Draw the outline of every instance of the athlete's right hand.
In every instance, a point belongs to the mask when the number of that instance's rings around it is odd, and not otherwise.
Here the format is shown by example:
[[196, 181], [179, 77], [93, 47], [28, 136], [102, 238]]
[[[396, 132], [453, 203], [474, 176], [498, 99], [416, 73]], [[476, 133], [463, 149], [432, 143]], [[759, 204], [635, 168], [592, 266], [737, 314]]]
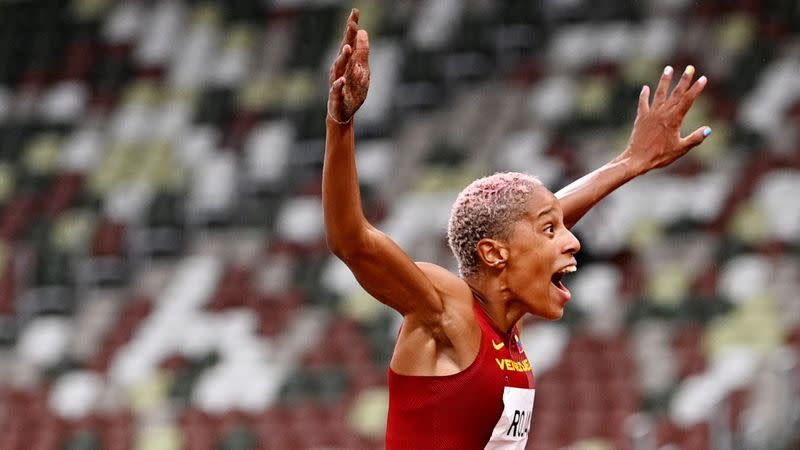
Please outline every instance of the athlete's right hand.
[[369, 51], [369, 44], [367, 31], [358, 28], [359, 10], [353, 9], [348, 19], [343, 38], [338, 55], [330, 70], [329, 80], [328, 115], [336, 121], [341, 123], [348, 122], [366, 99], [370, 78], [370, 72], [368, 63]]
[[636, 174], [642, 174], [656, 168], [665, 167], [680, 158], [710, 135], [711, 129], [707, 126], [700, 127], [686, 137], [681, 137], [680, 132], [685, 116], [706, 85], [707, 79], [703, 76], [693, 82], [692, 80], [695, 70], [693, 66], [687, 66], [679, 81], [671, 94], [667, 93], [673, 77], [673, 68], [667, 65], [661, 77], [651, 104], [649, 100], [649, 86], [644, 86], [640, 94], [639, 105], [631, 136], [627, 148], [620, 156], [629, 160]]

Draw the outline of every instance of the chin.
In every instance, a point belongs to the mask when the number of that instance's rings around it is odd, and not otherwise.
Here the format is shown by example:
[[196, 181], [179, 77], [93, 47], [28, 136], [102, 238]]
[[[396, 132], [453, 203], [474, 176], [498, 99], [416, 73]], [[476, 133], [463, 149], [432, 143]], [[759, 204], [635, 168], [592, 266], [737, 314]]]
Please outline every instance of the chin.
[[562, 307], [556, 311], [554, 311], [547, 315], [542, 317], [544, 318], [551, 321], [555, 321], [560, 320], [563, 316], [564, 311]]
[[554, 306], [554, 307], [545, 311], [531, 311], [532, 314], [543, 319], [551, 321], [555, 321], [560, 320], [563, 316], [564, 312], [564, 308], [559, 306]]

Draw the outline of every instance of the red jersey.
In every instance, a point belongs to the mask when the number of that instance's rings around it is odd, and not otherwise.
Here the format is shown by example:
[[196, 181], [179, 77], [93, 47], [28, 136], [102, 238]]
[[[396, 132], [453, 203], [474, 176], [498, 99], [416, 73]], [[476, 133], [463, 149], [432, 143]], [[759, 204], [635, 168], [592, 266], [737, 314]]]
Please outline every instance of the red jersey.
[[435, 450], [524, 449], [530, 429], [535, 390], [532, 368], [520, 344], [517, 327], [508, 334], [497, 330], [477, 302], [473, 300], [473, 308], [482, 333], [478, 354], [473, 363], [460, 373], [444, 376], [410, 376], [398, 374], [389, 368], [388, 382], [390, 398], [386, 437], [386, 450]]

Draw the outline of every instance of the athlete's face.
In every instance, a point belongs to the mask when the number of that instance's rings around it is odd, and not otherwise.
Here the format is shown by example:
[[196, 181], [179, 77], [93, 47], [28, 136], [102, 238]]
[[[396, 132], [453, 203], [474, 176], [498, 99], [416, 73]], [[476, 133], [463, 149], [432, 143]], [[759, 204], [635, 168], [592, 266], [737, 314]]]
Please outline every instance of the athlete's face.
[[574, 271], [576, 267], [575, 253], [580, 249], [580, 241], [564, 226], [563, 213], [559, 201], [550, 191], [543, 187], [538, 187], [528, 205], [528, 213], [519, 221], [513, 225], [508, 244], [509, 253], [506, 269], [506, 281], [515, 298], [522, 302], [530, 313], [547, 319], [554, 320], [561, 318], [565, 305], [570, 300], [570, 292], [560, 281], [564, 273]]

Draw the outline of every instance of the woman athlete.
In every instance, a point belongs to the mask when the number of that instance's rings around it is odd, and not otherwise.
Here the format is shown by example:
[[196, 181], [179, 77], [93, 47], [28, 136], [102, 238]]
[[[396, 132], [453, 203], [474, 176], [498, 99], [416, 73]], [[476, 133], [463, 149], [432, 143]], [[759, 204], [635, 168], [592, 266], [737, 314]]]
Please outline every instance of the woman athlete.
[[330, 70], [326, 144], [323, 174], [323, 204], [328, 248], [347, 265], [363, 288], [377, 299], [401, 313], [404, 318], [389, 367], [389, 412], [386, 435], [386, 449], [524, 449], [530, 429], [535, 390], [532, 368], [518, 342], [517, 324], [526, 312], [550, 320], [560, 319], [571, 294], [561, 281], [562, 275], [577, 270], [575, 256], [581, 246], [569, 229], [601, 199], [631, 179], [677, 160], [709, 135], [711, 130], [705, 126], [682, 138], [679, 131], [685, 115], [706, 84], [705, 76], [693, 81], [694, 67], [688, 66], [672, 92], [667, 94], [674, 72], [668, 65], [662, 74], [651, 103], [649, 87], [643, 86], [629, 144], [615, 159], [553, 194], [534, 177], [517, 173], [496, 174], [473, 182], [460, 193], [453, 207], [448, 228], [448, 241], [460, 267], [458, 275], [434, 264], [413, 261], [395, 242], [368, 222], [363, 214], [356, 169], [353, 116], [365, 100], [369, 86], [368, 33], [358, 27], [359, 11], [351, 11], [338, 54]]

